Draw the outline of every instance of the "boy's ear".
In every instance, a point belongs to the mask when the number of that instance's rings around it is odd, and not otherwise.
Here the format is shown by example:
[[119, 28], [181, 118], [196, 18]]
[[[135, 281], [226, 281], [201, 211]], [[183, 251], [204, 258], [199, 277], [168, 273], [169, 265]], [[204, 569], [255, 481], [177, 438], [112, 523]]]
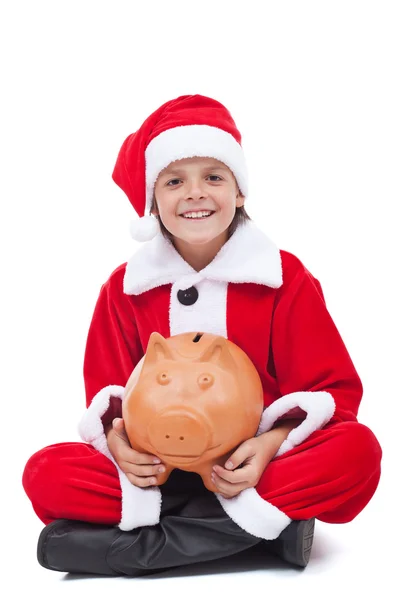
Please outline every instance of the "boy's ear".
[[153, 199], [152, 206], [150, 213], [153, 215], [159, 215], [158, 207], [157, 206], [157, 202], [154, 195]]
[[244, 206], [245, 198], [245, 196], [244, 195], [240, 193], [240, 190], [236, 195], [236, 207], [240, 207]]

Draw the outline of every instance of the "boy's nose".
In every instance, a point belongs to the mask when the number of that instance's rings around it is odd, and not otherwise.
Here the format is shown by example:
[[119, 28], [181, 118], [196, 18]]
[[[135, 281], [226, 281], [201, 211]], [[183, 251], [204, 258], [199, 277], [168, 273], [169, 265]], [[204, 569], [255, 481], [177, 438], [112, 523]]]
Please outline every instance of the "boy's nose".
[[187, 196], [188, 199], [192, 198], [193, 199], [203, 198], [207, 196], [207, 194], [205, 188], [198, 182], [193, 182], [188, 185]]

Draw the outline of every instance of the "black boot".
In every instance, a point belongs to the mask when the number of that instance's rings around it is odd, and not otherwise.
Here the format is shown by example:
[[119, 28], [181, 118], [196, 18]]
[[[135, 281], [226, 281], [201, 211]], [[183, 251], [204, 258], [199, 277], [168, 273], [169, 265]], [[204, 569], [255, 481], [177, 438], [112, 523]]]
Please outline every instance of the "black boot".
[[161, 517], [159, 524], [140, 528], [127, 532], [114, 527], [67, 520], [56, 520], [45, 527], [39, 538], [37, 553], [38, 561], [43, 567], [53, 570], [72, 573], [139, 576], [158, 572], [175, 567], [214, 560], [236, 554], [260, 543], [260, 539], [247, 533], [234, 523], [218, 505], [211, 508], [216, 513], [212, 516], [193, 516], [193, 513], [210, 513], [209, 506], [204, 506], [204, 498], [192, 506], [187, 501], [179, 515], [167, 514]]
[[200, 517], [191, 519], [170, 515], [162, 519], [159, 525], [141, 528], [128, 532], [123, 532], [116, 527], [97, 525], [77, 521], [57, 520], [45, 527], [39, 538], [37, 556], [39, 563], [47, 569], [71, 573], [137, 576], [156, 573], [175, 567], [213, 560], [235, 554], [259, 544], [259, 551], [266, 554], [271, 553], [278, 556], [288, 563], [302, 567], [308, 566], [313, 538], [314, 519], [307, 521], [293, 521], [275, 541], [263, 542], [240, 529], [227, 517]]
[[308, 520], [294, 520], [284, 529], [276, 540], [266, 542], [266, 549], [273, 554], [278, 556], [287, 562], [297, 566], [306, 567], [309, 561], [313, 541], [315, 524], [315, 517]]
[[128, 532], [121, 531], [118, 527], [107, 526], [63, 519], [54, 521], [44, 528], [38, 540], [37, 556], [39, 563], [47, 569], [72, 573], [139, 576], [162, 571], [175, 567], [209, 561], [233, 555], [258, 545], [261, 552], [277, 554], [287, 562], [302, 566], [307, 564], [311, 548], [313, 526], [310, 534], [310, 521], [292, 521], [276, 540], [266, 542], [242, 530], [225, 512], [214, 494], [205, 489], [201, 479], [197, 474], [175, 470], [162, 488], [163, 496], [160, 521], [157, 525], [138, 528]]
[[114, 527], [67, 520], [54, 521], [44, 528], [39, 538], [37, 553], [38, 561], [43, 567], [53, 570], [75, 573], [136, 576], [159, 572], [170, 568], [213, 560], [235, 554], [259, 544], [262, 540], [247, 533], [232, 521], [224, 511], [215, 495], [206, 489], [199, 475], [175, 469], [162, 487], [162, 503], [160, 521], [158, 525], [142, 527], [126, 532]]

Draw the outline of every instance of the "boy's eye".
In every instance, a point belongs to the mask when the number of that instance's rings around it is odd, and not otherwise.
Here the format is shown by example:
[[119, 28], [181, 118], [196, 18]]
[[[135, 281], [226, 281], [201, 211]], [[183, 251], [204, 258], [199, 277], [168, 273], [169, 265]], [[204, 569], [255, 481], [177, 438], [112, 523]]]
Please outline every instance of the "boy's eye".
[[[169, 180], [166, 185], [169, 186], [178, 185], [181, 180], [182, 179], [176, 178], [175, 179]], [[211, 180], [214, 181], [222, 180], [222, 178], [220, 176], [211, 174], [206, 177], [210, 178], [214, 178]]]

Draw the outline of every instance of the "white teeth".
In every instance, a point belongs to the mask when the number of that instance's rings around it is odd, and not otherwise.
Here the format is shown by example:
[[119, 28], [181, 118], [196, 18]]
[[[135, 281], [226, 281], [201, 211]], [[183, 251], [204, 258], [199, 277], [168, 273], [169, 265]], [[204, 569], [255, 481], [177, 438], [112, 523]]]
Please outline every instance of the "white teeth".
[[208, 216], [212, 214], [212, 211], [203, 211], [199, 212], [193, 212], [182, 215], [185, 218], [200, 218]]

